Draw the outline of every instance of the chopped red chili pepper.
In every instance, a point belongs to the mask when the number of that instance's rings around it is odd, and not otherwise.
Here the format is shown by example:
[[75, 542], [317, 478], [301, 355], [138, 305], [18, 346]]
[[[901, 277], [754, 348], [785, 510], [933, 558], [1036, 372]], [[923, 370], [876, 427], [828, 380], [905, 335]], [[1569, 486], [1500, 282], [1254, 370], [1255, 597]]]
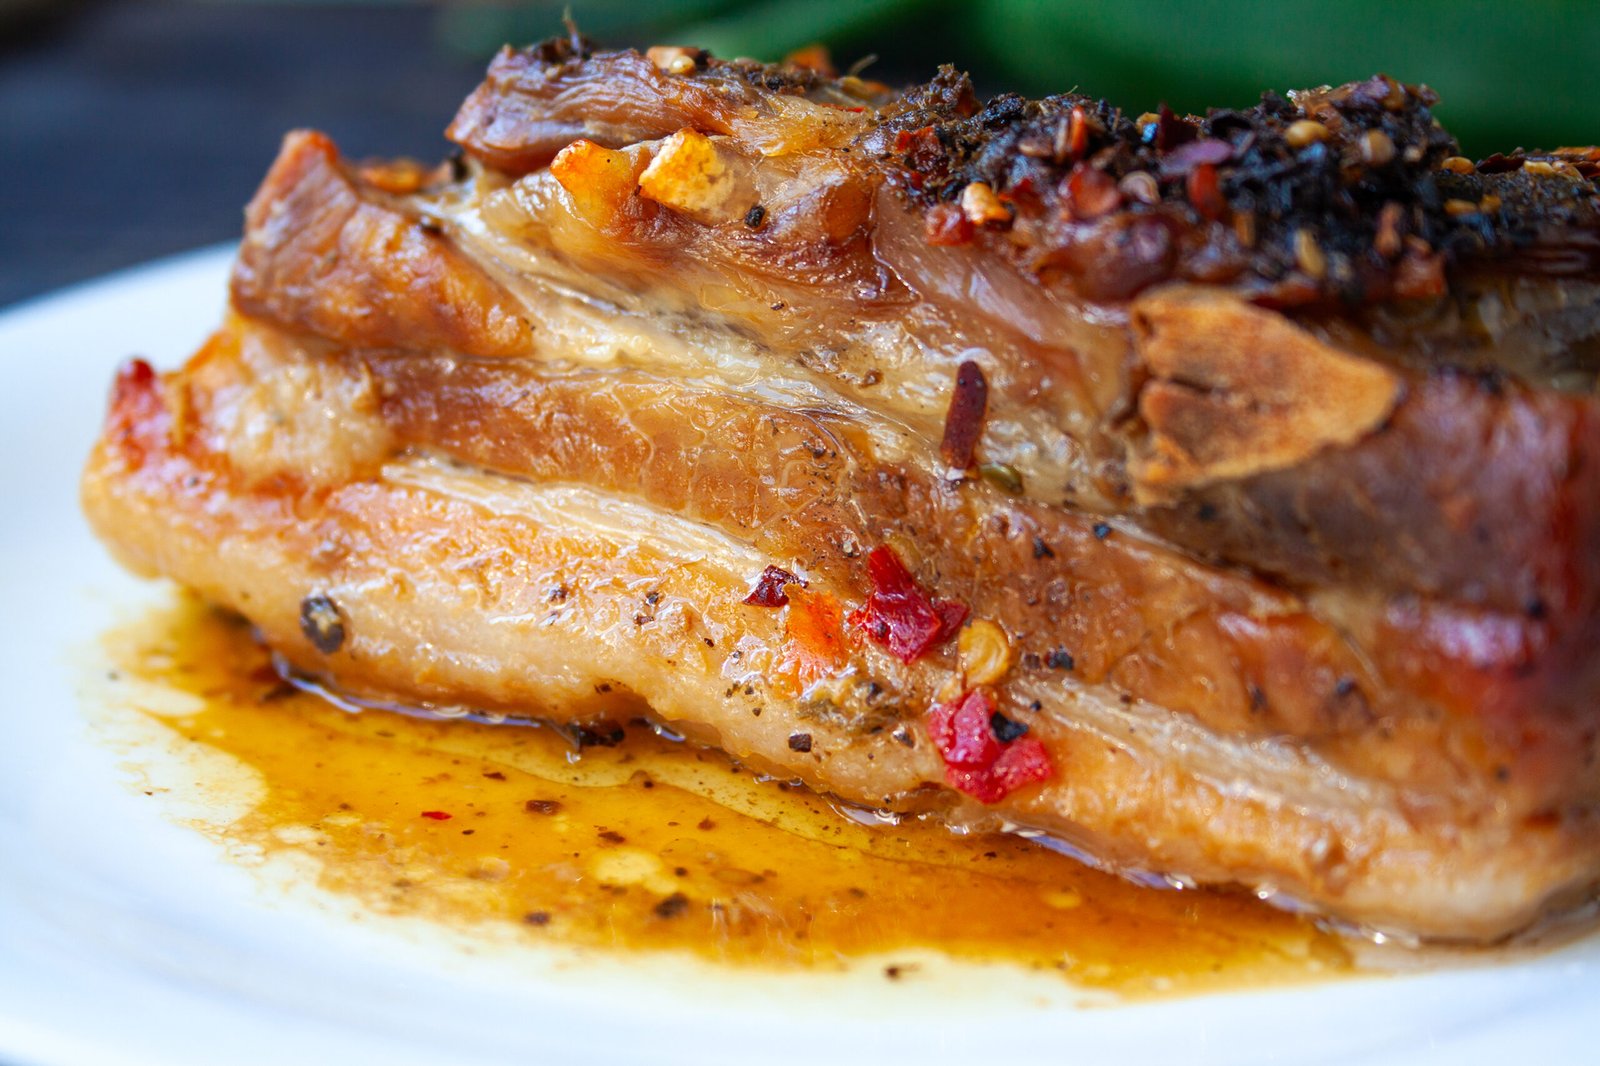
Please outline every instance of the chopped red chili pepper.
[[914, 131], [902, 131], [897, 134], [893, 144], [893, 152], [904, 155], [906, 163], [917, 170], [913, 177], [919, 177], [924, 170], [930, 170], [940, 162], [946, 150], [931, 125]]
[[742, 602], [747, 605], [772, 608], [785, 606], [790, 601], [783, 588], [787, 585], [796, 585], [805, 586], [805, 582], [792, 573], [774, 565], [768, 565], [760, 575], [754, 588]]
[[790, 607], [785, 621], [786, 641], [777, 673], [797, 694], [818, 680], [836, 675], [844, 669], [847, 661], [843, 632], [843, 612], [836, 599], [827, 593], [797, 590], [790, 595]]
[[1066, 182], [1067, 196], [1072, 216], [1081, 220], [1094, 219], [1115, 211], [1122, 205], [1122, 195], [1115, 180], [1109, 175], [1095, 167], [1084, 164], [1080, 164], [1073, 169]]
[[928, 712], [926, 722], [930, 737], [946, 765], [946, 780], [953, 787], [985, 803], [993, 803], [1026, 784], [1049, 779], [1055, 772], [1048, 753], [1039, 740], [1024, 734], [1004, 743], [996, 736], [992, 723], [996, 716], [993, 700], [980, 689], [965, 694], [957, 703], [934, 705]]
[[969, 612], [966, 606], [956, 601], [934, 600], [919, 586], [894, 551], [886, 546], [879, 546], [869, 553], [867, 561], [872, 590], [865, 604], [850, 614], [849, 622], [905, 663], [913, 662], [938, 644], [954, 636]]
[[1023, 737], [1008, 744], [991, 769], [995, 779], [1002, 789], [1002, 794], [1006, 794], [1026, 784], [1046, 780], [1053, 776], [1054, 769], [1048, 753], [1043, 744], [1037, 738]]
[[1180, 119], [1167, 105], [1162, 104], [1158, 111], [1158, 121], [1145, 129], [1144, 139], [1160, 152], [1171, 151], [1195, 139], [1198, 135], [1197, 127]]
[[992, 765], [1001, 754], [1002, 747], [990, 728], [990, 717], [994, 713], [992, 701], [981, 691], [971, 691], [954, 704], [935, 704], [928, 712], [927, 723], [931, 739], [947, 766], [982, 770]]
[[1067, 150], [1072, 158], [1081, 157], [1088, 148], [1090, 132], [1088, 114], [1082, 106], [1074, 106], [1069, 115]]
[[982, 371], [976, 362], [968, 360], [959, 365], [950, 403], [947, 411], [940, 451], [941, 457], [947, 466], [955, 470], [965, 470], [973, 464], [975, 447], [981, 434], [986, 413], [988, 386]]
[[450, 813], [442, 811], [422, 811], [421, 816], [428, 819], [441, 821], [450, 819], [453, 817]]
[[971, 242], [976, 231], [972, 223], [955, 203], [941, 203], [935, 205], [927, 212], [924, 222], [924, 238], [927, 244], [938, 246], [957, 246]]
[[1233, 144], [1223, 140], [1202, 138], [1188, 143], [1171, 152], [1161, 163], [1161, 170], [1168, 175], [1183, 174], [1203, 165], [1217, 166], [1229, 161], [1234, 155]]
[[1209, 163], [1201, 163], [1193, 168], [1186, 177], [1186, 193], [1190, 202], [1201, 216], [1209, 220], [1217, 220], [1226, 210], [1226, 201], [1222, 193], [1216, 167]]

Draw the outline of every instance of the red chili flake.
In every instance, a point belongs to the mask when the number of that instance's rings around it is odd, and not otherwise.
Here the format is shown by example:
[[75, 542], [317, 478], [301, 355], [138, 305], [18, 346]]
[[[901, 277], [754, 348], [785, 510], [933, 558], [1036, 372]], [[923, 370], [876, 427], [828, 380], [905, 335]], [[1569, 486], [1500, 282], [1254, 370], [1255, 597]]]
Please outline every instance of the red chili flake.
[[1186, 180], [1186, 193], [1190, 202], [1201, 216], [1209, 220], [1217, 220], [1226, 211], [1226, 202], [1222, 194], [1216, 167], [1209, 163], [1202, 163], [1189, 171]]
[[129, 450], [136, 455], [142, 455], [147, 449], [164, 446], [173, 417], [163, 399], [159, 376], [149, 362], [136, 358], [124, 363], [117, 371], [108, 416], [107, 434], [118, 446]]
[[1404, 210], [1400, 204], [1392, 201], [1386, 203], [1380, 212], [1373, 244], [1374, 250], [1385, 259], [1392, 260], [1398, 257], [1403, 249], [1401, 227], [1404, 221]]
[[994, 731], [994, 720], [1010, 721], [996, 714], [992, 699], [980, 689], [965, 694], [956, 704], [934, 704], [928, 713], [926, 722], [930, 737], [946, 765], [946, 780], [952, 787], [985, 803], [993, 803], [1026, 784], [1046, 780], [1053, 776], [1054, 769], [1043, 743], [1030, 736], [1015, 734], [1010, 741], [1001, 741]]
[[1401, 259], [1395, 272], [1394, 287], [1396, 294], [1404, 298], [1426, 298], [1442, 295], [1447, 289], [1442, 258], [1436, 254], [1407, 251]]
[[1519, 153], [1507, 156], [1502, 153], [1497, 152], [1477, 162], [1476, 169], [1481, 173], [1488, 174], [1505, 173], [1520, 169], [1526, 163], [1526, 157]]
[[948, 468], [956, 470], [965, 470], [972, 466], [976, 444], [981, 434], [986, 412], [988, 386], [982, 371], [976, 362], [968, 360], [959, 365], [951, 400], [947, 411], [943, 436], [940, 446], [941, 457]]
[[956, 246], [968, 243], [973, 239], [975, 227], [956, 203], [939, 203], [929, 209], [924, 218], [924, 239], [927, 244], [937, 246]]
[[967, 616], [968, 607], [956, 601], [932, 599], [916, 582], [894, 551], [886, 546], [879, 546], [869, 553], [867, 563], [872, 590], [865, 604], [850, 614], [848, 621], [903, 662], [911, 663], [938, 644], [954, 636]]
[[1219, 165], [1233, 158], [1234, 148], [1231, 143], [1218, 139], [1203, 138], [1185, 144], [1169, 153], [1161, 162], [1163, 172], [1176, 175], [1204, 165]]
[[157, 375], [152, 365], [145, 359], [136, 357], [128, 360], [118, 369], [117, 376], [119, 384], [125, 383], [133, 388], [141, 388], [148, 387], [156, 381]]
[[1067, 150], [1073, 158], [1082, 157], [1088, 146], [1090, 129], [1087, 112], [1080, 106], [1074, 106], [1069, 115]]
[[1042, 742], [1032, 737], [1024, 737], [1009, 744], [996, 761], [991, 772], [1003, 796], [1027, 784], [1050, 779], [1054, 774], [1054, 767]]
[[830, 594], [797, 590], [790, 598], [790, 605], [785, 621], [785, 640], [777, 673], [797, 691], [802, 691], [818, 680], [838, 675], [847, 666], [847, 655], [844, 645], [844, 614], [837, 600]]
[[450, 813], [442, 811], [424, 811], [420, 813], [422, 817], [438, 821], [449, 820], [453, 817]]
[[760, 575], [753, 589], [742, 602], [747, 605], [770, 608], [776, 608], [788, 605], [789, 599], [784, 590], [784, 586], [794, 584], [804, 587], [806, 583], [790, 572], [774, 565], [768, 565]]
[[1100, 217], [1116, 210], [1122, 205], [1122, 196], [1115, 180], [1103, 171], [1091, 166], [1080, 164], [1070, 174], [1065, 185], [1072, 216], [1080, 220], [1088, 220]]
[[945, 149], [931, 125], [913, 131], [901, 131], [896, 136], [893, 147], [894, 152], [904, 155], [906, 164], [916, 171], [931, 171], [941, 163], [945, 155]]
[[1162, 103], [1157, 114], [1157, 122], [1153, 124], [1153, 128], [1147, 129], [1145, 136], [1153, 142], [1153, 146], [1160, 152], [1171, 151], [1195, 139], [1199, 135], [1196, 127], [1181, 119], [1166, 105]]
[[989, 724], [994, 711], [993, 701], [984, 693], [976, 690], [968, 693], [955, 704], [935, 704], [928, 713], [927, 722], [930, 737], [947, 766], [968, 769], [985, 769], [993, 765], [1003, 751]]

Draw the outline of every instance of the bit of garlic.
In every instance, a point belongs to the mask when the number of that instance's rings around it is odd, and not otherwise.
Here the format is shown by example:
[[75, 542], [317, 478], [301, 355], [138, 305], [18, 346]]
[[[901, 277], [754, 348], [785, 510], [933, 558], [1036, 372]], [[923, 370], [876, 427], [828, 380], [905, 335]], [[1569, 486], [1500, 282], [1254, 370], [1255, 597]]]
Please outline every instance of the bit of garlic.
[[698, 66], [699, 50], [677, 46], [654, 46], [647, 49], [646, 56], [657, 68], [670, 75], [685, 75], [693, 72]]
[[996, 195], [990, 186], [982, 182], [972, 182], [963, 189], [960, 200], [960, 205], [964, 215], [974, 225], [982, 225], [990, 223], [1007, 223], [1011, 221], [1011, 215], [1009, 211]]
[[607, 149], [589, 140], [579, 139], [560, 151], [550, 163], [550, 173], [571, 198], [573, 209], [582, 218], [597, 226], [608, 223], [636, 188], [636, 172], [634, 159], [624, 152]]
[[743, 217], [754, 194], [711, 139], [698, 131], [685, 128], [667, 138], [639, 177], [639, 190], [643, 196], [708, 225]]

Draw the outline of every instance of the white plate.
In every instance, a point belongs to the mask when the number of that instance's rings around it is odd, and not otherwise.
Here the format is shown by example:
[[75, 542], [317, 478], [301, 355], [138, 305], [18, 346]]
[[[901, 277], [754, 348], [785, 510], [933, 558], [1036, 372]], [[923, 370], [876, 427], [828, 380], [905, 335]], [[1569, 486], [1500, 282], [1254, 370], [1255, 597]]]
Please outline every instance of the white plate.
[[1082, 1008], [1060, 983], [971, 967], [946, 980], [888, 986], [879, 978], [722, 976], [684, 962], [568, 959], [486, 941], [467, 944], [410, 923], [365, 917], [233, 863], [207, 838], [174, 823], [129, 783], [131, 770], [91, 727], [95, 635], [161, 591], [118, 572], [89, 534], [76, 508], [77, 471], [95, 432], [114, 364], [133, 353], [173, 366], [201, 340], [221, 311], [229, 249], [211, 249], [132, 271], [0, 314], [0, 679], [0, 1059], [8, 1063], [565, 1062], [996, 1062], [1243, 1063], [1273, 1061], [1485, 1063], [1583, 1061], [1600, 1019], [1600, 937], [1530, 961], [1114, 1008]]

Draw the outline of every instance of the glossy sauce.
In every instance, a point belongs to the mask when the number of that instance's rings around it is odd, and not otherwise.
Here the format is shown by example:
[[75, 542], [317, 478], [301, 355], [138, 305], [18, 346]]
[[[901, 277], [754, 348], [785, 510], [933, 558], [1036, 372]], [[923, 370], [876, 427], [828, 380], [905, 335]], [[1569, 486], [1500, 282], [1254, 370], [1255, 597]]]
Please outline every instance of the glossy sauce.
[[784, 970], [878, 966], [886, 979], [908, 979], [915, 967], [896, 965], [894, 955], [927, 952], [1060, 973], [1081, 986], [1138, 996], [1330, 977], [1356, 968], [1342, 939], [1240, 893], [1140, 888], [1020, 838], [955, 835], [935, 823], [864, 824], [811, 792], [756, 778], [718, 754], [660, 737], [643, 724], [630, 725], [617, 745], [583, 747], [549, 726], [435, 720], [380, 711], [353, 713], [283, 683], [246, 623], [185, 599], [107, 638], [131, 710], [144, 703], [130, 693], [174, 689], [181, 711], [156, 717], [186, 743], [234, 757], [264, 782], [252, 810], [214, 834], [269, 855], [291, 849], [317, 858], [321, 886], [382, 913], [426, 917], [464, 929], [488, 921], [534, 941], [630, 951], [681, 951], [731, 965]]

